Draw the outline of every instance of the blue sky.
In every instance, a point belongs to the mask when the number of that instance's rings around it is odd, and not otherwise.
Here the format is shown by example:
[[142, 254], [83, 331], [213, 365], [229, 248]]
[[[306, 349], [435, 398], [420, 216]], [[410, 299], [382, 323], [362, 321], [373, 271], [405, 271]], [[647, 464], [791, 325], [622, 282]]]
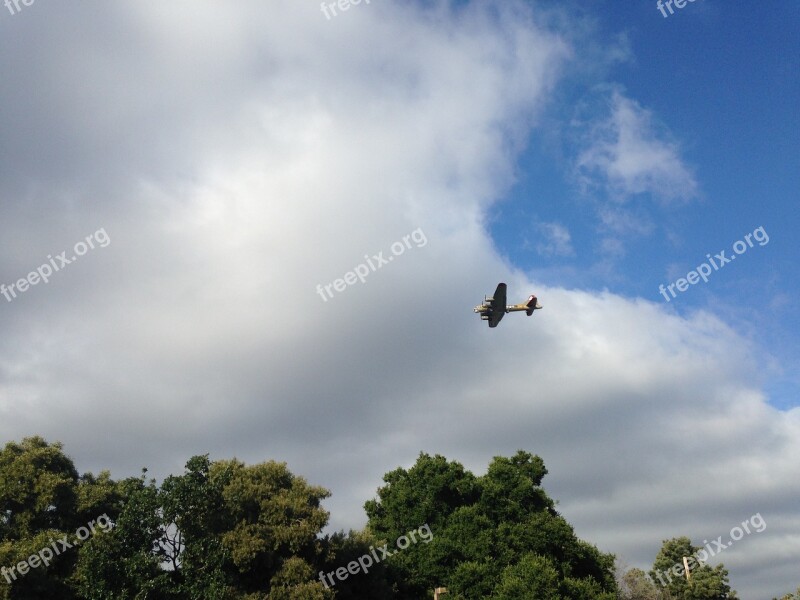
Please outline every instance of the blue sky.
[[[226, 8], [213, 2], [116, 0], [112, 3], [32, 3], [13, 15], [0, 7], [0, 285], [17, 284], [48, 259], [98, 233], [109, 241], [0, 306], [0, 442], [36, 435], [62, 442], [81, 472], [109, 469], [114, 477], [181, 473], [190, 456], [286, 461], [293, 472], [331, 490], [329, 531], [365, 526], [364, 505], [391, 469], [412, 466], [421, 451], [446, 456], [481, 474], [494, 456], [512, 456], [519, 448], [542, 456], [549, 472], [543, 484], [578, 534], [629, 566], [650, 567], [663, 539], [687, 534], [695, 542], [716, 538], [759, 512], [768, 527], [729, 548], [722, 559], [741, 598], [772, 598], [796, 589], [800, 544], [800, 416], [798, 292], [798, 3], [697, 0], [664, 19], [653, 2], [374, 0], [327, 19], [315, 0], [243, 0]], [[667, 303], [658, 291], [761, 226], [769, 238]], [[316, 291], [418, 229], [427, 241], [326, 300]], [[537, 292], [544, 309], [529, 317], [514, 313], [490, 330], [471, 310], [503, 280], [513, 303]]]
[[[714, 3], [698, 0], [664, 19], [654, 2], [620, 3], [614, 1], [582, 3], [584, 16], [602, 45], [620, 47], [620, 59], [606, 67], [603, 84], [598, 83], [597, 72], [574, 72], [547, 108], [545, 134], [533, 135], [517, 162], [517, 182], [488, 216], [496, 246], [514, 264], [545, 284], [609, 290], [628, 296], [660, 301], [658, 285], [671, 283], [723, 249], [730, 257], [732, 244], [761, 225], [770, 237], [768, 243], [752, 247], [737, 260], [669, 301], [672, 308], [682, 315], [702, 308], [718, 314], [758, 345], [765, 363], [773, 365], [764, 381], [773, 404], [781, 408], [800, 404], [800, 309], [796, 302], [800, 254], [795, 235], [800, 225], [800, 34], [800, 4], [782, 1], [767, 8], [757, 2]], [[693, 173], [698, 191], [676, 201], [661, 201], [651, 189], [612, 199], [601, 189], [583, 189], [575, 172], [581, 133], [574, 120], [602, 120], [608, 116], [613, 90], [619, 90], [649, 116], [654, 139], [675, 146], [679, 162]], [[614, 235], [619, 245], [610, 250], [602, 245], [607, 236], [597, 211], [610, 205], [620, 209], [643, 228]], [[553, 235], [552, 223], [558, 225], [562, 243], [566, 232], [571, 243], [559, 251], [541, 238]]]

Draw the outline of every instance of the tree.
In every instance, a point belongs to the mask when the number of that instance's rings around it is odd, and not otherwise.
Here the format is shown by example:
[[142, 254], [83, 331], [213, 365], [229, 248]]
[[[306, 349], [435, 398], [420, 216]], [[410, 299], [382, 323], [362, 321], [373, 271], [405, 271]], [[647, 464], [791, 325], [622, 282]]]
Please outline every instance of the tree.
[[195, 456], [187, 464], [187, 474], [166, 479], [161, 488], [165, 520], [174, 524], [181, 537], [179, 572], [181, 593], [194, 598], [215, 598], [236, 593], [243, 597], [267, 593], [272, 598], [327, 596], [323, 584], [316, 580], [313, 569], [323, 551], [317, 537], [330, 516], [321, 507], [321, 500], [331, 495], [326, 489], [308, 485], [305, 480], [292, 474], [284, 464], [272, 461], [248, 466], [236, 460], [210, 462], [207, 456]]
[[151, 600], [188, 598], [222, 600], [268, 599], [272, 600], [331, 599], [334, 593], [317, 580], [315, 569], [321, 559], [323, 544], [318, 535], [327, 522], [328, 513], [321, 508], [321, 501], [330, 494], [323, 488], [310, 486], [301, 478], [291, 474], [284, 463], [269, 462], [248, 466], [236, 460], [211, 462], [207, 455], [191, 457], [183, 475], [167, 477], [160, 488], [142, 477], [127, 480], [120, 485], [121, 505], [116, 526], [110, 534], [93, 540], [82, 549], [76, 577], [82, 596], [91, 600], [144, 598]]
[[779, 599], [775, 598], [772, 599], [775, 600], [800, 600], [800, 587], [798, 587], [798, 588], [794, 594], [790, 593], [787, 594], [783, 596]]
[[129, 478], [117, 484], [119, 506], [112, 509], [117, 516], [115, 526], [110, 532], [91, 538], [80, 550], [74, 578], [81, 597], [87, 600], [121, 600], [131, 598], [146, 598], [150, 600], [179, 597], [174, 594], [176, 570], [164, 570], [164, 564], [168, 558], [175, 558], [167, 550], [164, 544], [166, 533], [158, 490], [154, 480], [146, 481], [144, 469], [141, 478]]
[[689, 560], [691, 578], [687, 580], [684, 573], [683, 558], [693, 557], [703, 548], [693, 546], [689, 537], [681, 537], [663, 541], [662, 547], [657, 555], [650, 575], [659, 588], [666, 591], [673, 597], [688, 600], [737, 600], [736, 592], [732, 590], [728, 584], [728, 571], [721, 564], [715, 567], [701, 563], [694, 558]]
[[[383, 479], [387, 485], [378, 490], [380, 500], [370, 500], [365, 503], [369, 529], [381, 540], [392, 546], [398, 538], [411, 530], [427, 524], [434, 533], [447, 527], [450, 517], [457, 508], [474, 504], [481, 497], [475, 476], [458, 463], [449, 461], [438, 455], [434, 457], [421, 453], [415, 465], [407, 471], [399, 468], [385, 475]], [[438, 538], [435, 534], [433, 541], [425, 546], [431, 549], [426, 552], [418, 543], [395, 555], [390, 563], [392, 576], [398, 587], [398, 598], [416, 598], [437, 586], [457, 563], [457, 555], [450, 557], [449, 536]]]
[[[80, 477], [71, 459], [64, 454], [61, 443], [50, 444], [39, 436], [22, 439], [22, 443], [8, 442], [0, 453], [0, 565], [4, 570], [0, 582], [0, 599], [12, 598], [17, 599], [56, 597], [68, 600], [75, 597], [75, 584], [72, 578], [82, 540], [76, 539], [76, 531], [104, 514], [113, 520], [116, 485], [105, 472], [97, 478], [90, 473]], [[27, 562], [31, 567], [24, 573], [19, 572], [19, 565]], [[67, 543], [61, 553], [61, 538]]]
[[[391, 544], [401, 535], [427, 522], [434, 535], [430, 543], [413, 545], [388, 558], [388, 566], [398, 588], [398, 599], [424, 598], [435, 586], [447, 586], [453, 600], [512, 596], [525, 584], [536, 585], [545, 598], [553, 584], [558, 597], [592, 600], [615, 598], [616, 583], [607, 570], [613, 563], [613, 556], [600, 553], [596, 548], [577, 539], [572, 528], [555, 510], [555, 504], [541, 488], [541, 482], [547, 471], [541, 458], [519, 450], [512, 458], [494, 457], [485, 476], [477, 477], [455, 462], [448, 462], [444, 457], [422, 454], [410, 469], [397, 469], [384, 476], [385, 486], [378, 489], [378, 498], [365, 504], [371, 530]], [[534, 574], [535, 566], [544, 568], [545, 563], [556, 574], [554, 579]]]
[[0, 453], [0, 540], [19, 540], [27, 538], [40, 531], [51, 530], [70, 532], [80, 525], [77, 518], [78, 492], [78, 474], [71, 459], [64, 454], [60, 442], [51, 445], [39, 436], [25, 439], [19, 444], [10, 441]]
[[500, 582], [492, 596], [492, 600], [561, 600], [562, 597], [559, 592], [559, 574], [551, 560], [545, 557], [533, 554], [526, 554], [516, 564], [504, 568]]
[[[320, 568], [323, 578], [328, 573], [332, 573], [338, 568], [344, 567], [353, 561], [358, 561], [361, 557], [371, 556], [374, 548], [381, 546], [383, 542], [374, 536], [368, 528], [362, 531], [350, 531], [347, 535], [342, 532], [335, 533], [323, 539], [324, 561]], [[387, 599], [394, 597], [395, 592], [391, 583], [386, 562], [373, 562], [366, 572], [360, 572], [357, 576], [349, 577], [343, 581], [336, 579], [333, 589], [336, 600], [355, 600], [373, 598]]]
[[667, 600], [658, 588], [644, 571], [637, 568], [633, 568], [622, 573], [618, 582], [619, 590], [619, 600]]

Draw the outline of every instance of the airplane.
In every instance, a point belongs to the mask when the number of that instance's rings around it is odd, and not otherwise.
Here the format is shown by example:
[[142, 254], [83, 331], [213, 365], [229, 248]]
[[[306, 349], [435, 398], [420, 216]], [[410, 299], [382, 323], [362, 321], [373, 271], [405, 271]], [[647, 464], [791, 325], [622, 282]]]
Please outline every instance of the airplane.
[[525, 311], [527, 316], [531, 316], [535, 310], [544, 308], [539, 304], [536, 295], [531, 295], [525, 303], [513, 305], [506, 305], [506, 291], [507, 285], [504, 283], [499, 283], [493, 297], [487, 298], [485, 295], [483, 303], [473, 308], [474, 312], [480, 314], [481, 320], [488, 321], [490, 329], [496, 327], [505, 314], [509, 312]]

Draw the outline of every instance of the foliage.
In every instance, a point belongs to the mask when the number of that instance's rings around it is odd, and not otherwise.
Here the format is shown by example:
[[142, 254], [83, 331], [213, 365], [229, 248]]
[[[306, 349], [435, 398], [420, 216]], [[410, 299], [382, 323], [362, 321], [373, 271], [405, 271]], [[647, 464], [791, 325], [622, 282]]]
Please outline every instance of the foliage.
[[162, 568], [166, 553], [161, 544], [165, 534], [158, 490], [153, 480], [146, 482], [144, 474], [139, 478], [130, 478], [118, 483], [118, 493], [122, 499], [114, 527], [110, 532], [90, 539], [81, 549], [74, 579], [82, 598], [90, 600], [146, 598], [151, 599], [176, 597], [171, 593], [175, 571], [167, 571]]
[[493, 600], [562, 600], [559, 591], [559, 574], [552, 560], [545, 557], [533, 554], [527, 554], [516, 563], [507, 567], [503, 571], [499, 582], [492, 597]]
[[[36, 437], [9, 444], [0, 452], [0, 565], [14, 566], [66, 535], [74, 546], [55, 557], [49, 565], [41, 565], [18, 577], [0, 578], [0, 600], [37, 598], [136, 599], [158, 600], [183, 598], [225, 600], [253, 598], [326, 600], [334, 597], [315, 577], [315, 569], [323, 560], [323, 540], [318, 537], [329, 517], [320, 504], [330, 493], [290, 473], [285, 464], [272, 461], [248, 467], [237, 460], [210, 462], [207, 455], [190, 458], [183, 475], [167, 477], [160, 488], [144, 475], [115, 483], [107, 472], [79, 476], [71, 460], [62, 451], [62, 446]], [[114, 528], [76, 543], [76, 530], [104, 514]]]
[[684, 600], [737, 600], [736, 592], [732, 590], [728, 584], [728, 571], [721, 564], [714, 567], [701, 563], [694, 559], [690, 561], [690, 578], [686, 579], [683, 567], [683, 557], [695, 557], [702, 547], [693, 546], [688, 537], [681, 537], [663, 541], [662, 547], [656, 557], [653, 568], [650, 574], [657, 586], [669, 594], [669, 597], [680, 598]]
[[635, 568], [625, 571], [621, 576], [619, 583], [619, 600], [667, 600], [665, 596], [658, 588], [650, 578], [650, 576], [640, 569]]
[[[364, 556], [371, 556], [371, 550], [385, 543], [376, 537], [366, 528], [364, 531], [350, 531], [347, 536], [342, 532], [338, 532], [324, 539], [324, 561], [320, 568], [322, 574], [330, 573]], [[332, 589], [335, 593], [336, 600], [351, 600], [371, 598], [392, 598], [394, 593], [386, 561], [373, 564], [369, 567], [367, 572], [362, 572], [357, 576], [349, 577], [343, 581], [334, 578], [335, 585]]]
[[24, 574], [19, 574], [18, 565], [56, 543], [67, 535], [67, 543], [80, 547], [82, 543], [76, 542], [75, 531], [104, 514], [113, 519], [115, 502], [119, 499], [115, 486], [106, 472], [97, 477], [90, 473], [80, 477], [71, 459], [64, 454], [61, 443], [48, 444], [42, 437], [24, 438], [21, 443], [9, 442], [0, 452], [0, 567], [16, 570], [0, 578], [0, 599], [13, 598], [19, 600], [56, 597], [68, 600], [75, 597], [75, 586], [72, 579], [78, 558], [78, 550], [71, 548], [58, 553], [45, 566], [37, 556], [38, 565]]
[[48, 445], [41, 437], [25, 438], [21, 444], [8, 443], [0, 454], [0, 540], [22, 540], [31, 537], [35, 532], [44, 530], [73, 531], [80, 525], [77, 518], [78, 496], [78, 474], [71, 460], [63, 454], [61, 444]]
[[[249, 466], [235, 459], [210, 462], [208, 455], [191, 457], [182, 475], [167, 477], [160, 486], [143, 474], [115, 482], [108, 472], [79, 474], [60, 444], [34, 437], [7, 444], [0, 452], [0, 568], [0, 600], [32, 600], [42, 598], [101, 600], [353, 600], [371, 598], [410, 600], [429, 598], [434, 587], [447, 587], [451, 600], [672, 600], [735, 600], [725, 568], [694, 563], [690, 581], [672, 569], [700, 550], [685, 537], [665, 541], [649, 574], [633, 568], [614, 580], [614, 557], [579, 539], [541, 486], [547, 471], [540, 457], [519, 450], [513, 457], [494, 457], [485, 475], [476, 476], [456, 462], [422, 453], [411, 469], [398, 468], [386, 474], [376, 497], [364, 504], [369, 523], [364, 530], [321, 535], [329, 517], [321, 503], [330, 493], [289, 472], [285, 463], [269, 461]], [[360, 566], [356, 575], [331, 581], [325, 575], [376, 553], [384, 544], [394, 551], [390, 557]], [[71, 543], [45, 564], [33, 564], [34, 556], [62, 539]], [[113, 526], [78, 539], [78, 531], [102, 516]], [[395, 543], [399, 537], [427, 527], [428, 534], [399, 551]], [[779, 600], [800, 600], [799, 590]], [[26, 561], [33, 566], [24, 574], [18, 568]]]
[[406, 532], [428, 523], [434, 535], [429, 544], [415, 544], [390, 558], [389, 563], [401, 599], [424, 598], [434, 587], [447, 586], [453, 599], [520, 597], [522, 588], [537, 590], [529, 597], [615, 598], [616, 583], [607, 570], [613, 563], [613, 557], [599, 552], [596, 548], [577, 539], [571, 527], [555, 510], [555, 505], [540, 486], [547, 471], [541, 458], [520, 450], [514, 457], [494, 457], [485, 476], [477, 477], [455, 462], [448, 462], [444, 457], [421, 454], [411, 469], [397, 469], [384, 476], [385, 486], [378, 489], [378, 498], [365, 503], [370, 530], [391, 543]]

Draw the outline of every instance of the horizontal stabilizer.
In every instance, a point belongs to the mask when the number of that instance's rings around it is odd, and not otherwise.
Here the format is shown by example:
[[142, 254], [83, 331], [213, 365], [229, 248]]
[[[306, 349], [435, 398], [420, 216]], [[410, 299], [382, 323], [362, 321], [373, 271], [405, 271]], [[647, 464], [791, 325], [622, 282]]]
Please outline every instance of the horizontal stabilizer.
[[536, 309], [542, 309], [543, 307], [538, 303], [538, 299], [535, 295], [531, 295], [528, 300], [526, 304], [527, 308], [526, 313], [527, 316], [531, 316]]

